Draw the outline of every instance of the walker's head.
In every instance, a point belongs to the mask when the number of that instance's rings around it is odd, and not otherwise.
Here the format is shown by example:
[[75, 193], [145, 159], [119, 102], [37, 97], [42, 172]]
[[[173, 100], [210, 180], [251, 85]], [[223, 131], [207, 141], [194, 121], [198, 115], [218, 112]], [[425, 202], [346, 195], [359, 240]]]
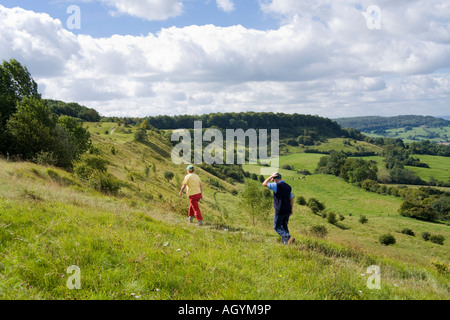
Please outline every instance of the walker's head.
[[194, 166], [193, 165], [189, 165], [187, 168], [187, 171], [190, 173], [194, 172]]
[[282, 175], [278, 173], [275, 175], [274, 174], [273, 180], [279, 181], [277, 180], [282, 180]]

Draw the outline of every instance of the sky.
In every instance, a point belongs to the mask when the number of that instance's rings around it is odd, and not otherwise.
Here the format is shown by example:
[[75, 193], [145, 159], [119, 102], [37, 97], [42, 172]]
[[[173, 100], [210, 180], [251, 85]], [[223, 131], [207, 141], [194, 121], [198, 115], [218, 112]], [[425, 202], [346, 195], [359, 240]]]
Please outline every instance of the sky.
[[387, 116], [411, 114], [441, 116], [450, 115], [450, 1], [444, 0], [174, 0], [0, 0], [0, 60], [15, 59], [26, 66], [36, 81], [43, 98], [74, 102], [96, 109], [102, 116], [141, 117], [160, 115], [203, 114], [217, 112], [275, 112], [309, 114], [332, 118], [372, 115]]

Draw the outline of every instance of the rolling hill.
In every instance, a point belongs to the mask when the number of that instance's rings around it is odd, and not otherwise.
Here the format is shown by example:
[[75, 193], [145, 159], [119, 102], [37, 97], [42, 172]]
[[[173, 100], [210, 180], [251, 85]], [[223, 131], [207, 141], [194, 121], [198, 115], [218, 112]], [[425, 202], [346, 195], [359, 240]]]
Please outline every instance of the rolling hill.
[[[346, 219], [333, 226], [306, 207], [296, 205], [290, 224], [292, 234], [297, 238], [296, 244], [288, 247], [281, 245], [272, 225], [271, 215], [253, 225], [238, 204], [242, 184], [219, 178], [199, 168], [198, 172], [204, 183], [205, 194], [201, 204], [205, 217], [204, 228], [186, 222], [187, 199], [177, 195], [185, 170], [185, 165], [174, 165], [170, 158], [172, 145], [163, 130], [148, 130], [148, 140], [143, 143], [134, 142], [133, 137], [136, 127], [102, 122], [87, 124], [96, 153], [108, 161], [108, 172], [120, 181], [121, 189], [116, 195], [106, 194], [81, 181], [75, 174], [53, 167], [21, 162], [0, 161], [0, 299], [7, 299], [148, 300], [253, 300], [350, 299], [357, 300], [376, 299], [385, 300], [408, 299], [449, 299], [449, 272], [445, 269], [450, 257], [450, 232], [447, 225], [419, 221], [400, 216], [397, 211], [401, 202], [399, 198], [367, 192], [334, 176], [312, 175], [300, 180], [296, 171], [282, 170], [287, 182], [292, 184], [296, 196], [314, 197], [324, 202], [329, 209], [340, 213]], [[280, 163], [313, 170], [318, 160], [318, 154], [299, 153], [283, 156]], [[72, 290], [67, 287], [68, 266], [77, 265], [81, 272], [81, 290]], [[373, 265], [381, 267], [381, 290], [369, 289], [367, 285], [370, 275], [366, 270]], [[447, 239], [443, 245], [424, 241], [419, 235], [424, 232], [443, 235]], [[388, 247], [378, 243], [379, 236], [387, 231], [394, 234], [398, 242]], [[324, 237], [315, 236], [310, 227], [324, 225], [329, 233]], [[416, 237], [401, 234], [401, 230], [406, 227], [415, 231]], [[245, 165], [244, 169], [258, 174], [261, 167]], [[359, 222], [360, 214], [368, 218], [366, 225]], [[174, 179], [167, 179], [164, 172], [174, 172]], [[376, 150], [376, 146], [363, 145]]]
[[406, 142], [429, 140], [438, 143], [446, 143], [450, 142], [450, 123], [449, 119], [439, 118], [428, 116], [406, 115], [402, 116], [389, 117], [371, 116], [343, 118], [334, 119], [342, 128], [351, 128], [356, 129], [371, 137], [383, 137], [398, 138], [402, 139]]

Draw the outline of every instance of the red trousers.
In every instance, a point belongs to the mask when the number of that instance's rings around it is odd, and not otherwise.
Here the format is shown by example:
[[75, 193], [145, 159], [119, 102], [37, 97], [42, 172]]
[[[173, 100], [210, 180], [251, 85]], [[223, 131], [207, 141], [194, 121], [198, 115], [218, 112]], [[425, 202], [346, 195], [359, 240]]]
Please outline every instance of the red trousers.
[[202, 221], [203, 219], [199, 206], [199, 200], [201, 199], [202, 195], [203, 194], [198, 194], [189, 197], [190, 201], [189, 212], [189, 217], [196, 217], [197, 221]]

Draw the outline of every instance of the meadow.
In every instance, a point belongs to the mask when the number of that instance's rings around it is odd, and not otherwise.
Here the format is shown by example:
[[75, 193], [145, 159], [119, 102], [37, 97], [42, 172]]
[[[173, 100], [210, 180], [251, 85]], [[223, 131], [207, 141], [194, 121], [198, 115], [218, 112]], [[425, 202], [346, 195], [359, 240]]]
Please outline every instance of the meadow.
[[[281, 170], [287, 182], [293, 186], [295, 196], [314, 197], [323, 202], [327, 208], [343, 215], [344, 220], [333, 226], [305, 206], [296, 205], [290, 222], [291, 232], [297, 240], [292, 246], [283, 246], [272, 227], [272, 213], [253, 225], [239, 205], [239, 195], [242, 185], [221, 180], [199, 169], [205, 192], [201, 205], [205, 218], [205, 227], [187, 223], [187, 197], [177, 197], [181, 181], [185, 174], [185, 165], [175, 166], [170, 159], [171, 144], [159, 132], [149, 131], [148, 143], [133, 142], [135, 128], [118, 126], [112, 123], [89, 124], [94, 146], [109, 163], [108, 170], [124, 183], [118, 195], [106, 195], [87, 186], [72, 173], [56, 168], [27, 163], [13, 163], [0, 158], [0, 299], [62, 300], [66, 299], [89, 300], [322, 300], [346, 300], [449, 299], [449, 274], [446, 268], [450, 257], [450, 232], [446, 225], [418, 221], [400, 216], [397, 211], [402, 199], [367, 192], [336, 177], [324, 175], [310, 175], [304, 179], [294, 170]], [[281, 157], [281, 163], [313, 171], [321, 155], [300, 153]], [[372, 264], [381, 267], [381, 290], [368, 289], [367, 283], [371, 274], [366, 271]], [[66, 269], [71, 265], [79, 266], [81, 274], [81, 290], [69, 289], [67, 285], [71, 275]], [[443, 245], [426, 242], [419, 236], [424, 231], [443, 235], [447, 239]], [[378, 243], [378, 237], [387, 232], [394, 234], [398, 242], [388, 247]], [[316, 225], [326, 226], [328, 234], [321, 238], [310, 231]], [[415, 231], [415, 237], [402, 234], [400, 230], [407, 227]], [[261, 167], [245, 165], [244, 170], [258, 173]], [[361, 214], [367, 216], [368, 222], [362, 225], [358, 220]], [[174, 178], [169, 180], [163, 175], [167, 171], [174, 172]]]

